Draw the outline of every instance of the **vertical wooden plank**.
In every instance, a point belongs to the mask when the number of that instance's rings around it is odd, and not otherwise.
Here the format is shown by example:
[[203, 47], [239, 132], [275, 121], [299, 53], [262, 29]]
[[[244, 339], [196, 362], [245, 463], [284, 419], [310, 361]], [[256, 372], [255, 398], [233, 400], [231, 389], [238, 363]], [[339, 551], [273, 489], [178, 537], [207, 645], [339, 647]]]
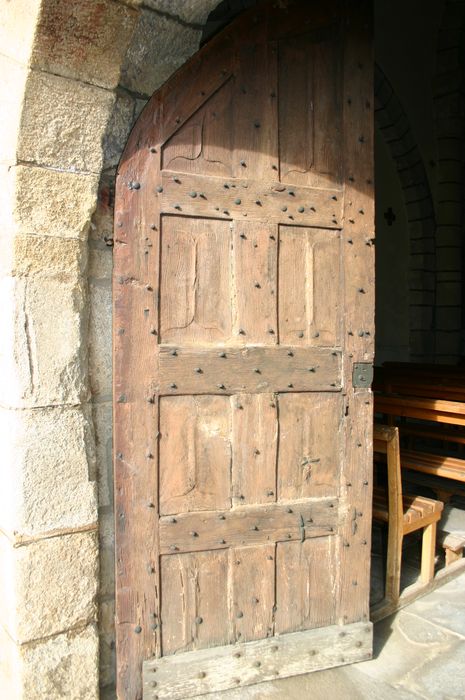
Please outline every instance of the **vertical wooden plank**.
[[160, 514], [165, 515], [183, 512], [229, 508], [231, 503], [230, 487], [231, 455], [230, 432], [230, 405], [228, 396], [185, 396], [161, 397], [160, 405]]
[[277, 90], [277, 53], [276, 46], [268, 40], [267, 31], [268, 26], [266, 12], [257, 13], [257, 21], [252, 20], [236, 37], [237, 73], [235, 82], [234, 109], [234, 173], [236, 177], [245, 177], [258, 180], [274, 180], [278, 173]]
[[284, 39], [279, 42], [279, 58], [278, 62], [279, 88], [279, 138], [280, 160], [280, 178], [282, 182], [304, 185], [309, 184], [309, 175], [314, 163], [314, 131], [313, 58], [312, 51], [309, 47], [308, 34], [303, 37]]
[[364, 0], [348, 10], [344, 60], [344, 118], [345, 223], [343, 235], [345, 291], [345, 378], [346, 394], [344, 456], [340, 496], [341, 507], [348, 514], [340, 534], [339, 571], [339, 621], [345, 623], [369, 619], [369, 591], [372, 479], [372, 428], [373, 418], [372, 395], [370, 390], [352, 388], [352, 369], [355, 362], [373, 362], [374, 348], [374, 247], [373, 132], [373, 55], [371, 22], [372, 4]]
[[341, 183], [341, 166], [342, 132], [340, 42], [338, 27], [334, 25], [308, 32], [300, 36], [283, 39], [279, 43], [279, 138], [281, 178], [283, 182], [314, 187], [324, 187], [337, 188]]
[[279, 332], [281, 342], [298, 345], [329, 346], [339, 345], [341, 341], [342, 311], [342, 300], [340, 275], [341, 265], [340, 261], [341, 249], [339, 232], [299, 227], [281, 226], [279, 234]]
[[305, 393], [295, 394], [289, 393], [279, 395], [279, 442], [277, 480], [278, 500], [289, 500], [314, 497], [335, 496], [338, 490], [339, 466], [341, 457], [339, 443], [341, 432], [341, 397], [335, 394], [315, 393]]
[[274, 226], [254, 222], [236, 221], [233, 225], [233, 268], [235, 304], [234, 332], [238, 342], [249, 344], [272, 345], [276, 344], [278, 335], [277, 320], [277, 250], [276, 231]]
[[335, 593], [337, 589], [337, 572], [335, 568], [334, 537], [322, 537], [298, 542], [278, 543], [276, 555], [276, 634], [321, 627], [334, 624], [336, 616], [336, 604]]
[[159, 583], [157, 518], [158, 514], [158, 448], [157, 444], [158, 400], [151, 395], [150, 378], [154, 374], [158, 327], [158, 296], [159, 216], [157, 204], [152, 195], [154, 174], [159, 167], [159, 155], [156, 149], [150, 118], [147, 114], [141, 117], [140, 126], [142, 134], [138, 149], [122, 164], [118, 177], [114, 227], [115, 257], [113, 284], [114, 316], [114, 446], [116, 558], [116, 611], [117, 681], [119, 697], [140, 700], [142, 696], [142, 660], [160, 653], [159, 622], [160, 587]]
[[230, 643], [231, 639], [228, 622], [229, 614], [228, 589], [228, 550], [212, 552], [202, 552], [161, 556], [161, 584], [163, 592], [161, 612], [162, 624], [162, 639], [163, 655], [171, 654]]
[[233, 503], [238, 505], [274, 502], [276, 498], [276, 456], [278, 435], [277, 404], [275, 394], [239, 394], [232, 398], [232, 485]]
[[274, 627], [273, 622], [275, 598], [275, 545], [271, 544], [260, 547], [244, 547], [231, 550], [232, 598], [232, 612], [235, 640], [242, 642], [265, 638], [273, 634]]
[[314, 111], [314, 176], [310, 184], [317, 187], [327, 187], [335, 188], [342, 183], [343, 166], [341, 156], [341, 151], [343, 147], [342, 134], [342, 73], [340, 45], [342, 38], [337, 22], [334, 25], [328, 28], [328, 35], [320, 41], [316, 41], [313, 47]]
[[164, 145], [162, 151], [162, 168], [182, 173], [199, 173], [214, 176], [232, 176], [232, 81], [228, 80], [220, 89], [209, 98], [199, 110], [178, 129]]
[[162, 219], [161, 250], [160, 316], [160, 337], [162, 343], [185, 344], [194, 344], [204, 342], [226, 342], [231, 334], [230, 275], [230, 237], [229, 222], [171, 216]]

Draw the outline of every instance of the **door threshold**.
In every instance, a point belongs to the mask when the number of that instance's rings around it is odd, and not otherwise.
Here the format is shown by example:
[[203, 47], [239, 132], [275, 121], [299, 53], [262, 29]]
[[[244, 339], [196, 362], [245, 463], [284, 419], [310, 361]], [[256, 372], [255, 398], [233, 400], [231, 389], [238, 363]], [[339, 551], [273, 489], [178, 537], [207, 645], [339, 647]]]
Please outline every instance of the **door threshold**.
[[350, 624], [325, 627], [299, 632], [290, 633], [259, 640], [186, 652], [149, 660], [143, 663], [143, 700], [168, 699], [179, 700], [246, 686], [307, 673], [370, 659], [372, 655], [372, 622], [357, 622]]

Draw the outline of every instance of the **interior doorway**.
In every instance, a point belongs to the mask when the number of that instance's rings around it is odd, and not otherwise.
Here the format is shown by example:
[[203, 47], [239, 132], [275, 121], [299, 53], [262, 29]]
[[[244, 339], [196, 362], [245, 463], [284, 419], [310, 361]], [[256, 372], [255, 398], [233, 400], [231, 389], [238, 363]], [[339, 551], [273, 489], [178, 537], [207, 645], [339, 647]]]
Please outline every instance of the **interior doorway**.
[[[400, 446], [408, 466], [421, 467], [419, 472], [408, 471], [402, 458], [402, 481], [405, 489], [443, 502], [444, 510], [438, 525], [436, 548], [436, 570], [444, 566], [448, 554], [440, 548], [450, 530], [465, 531], [465, 506], [459, 477], [456, 483], [441, 481], [442, 477], [450, 478], [446, 468], [452, 458], [462, 458], [461, 448], [444, 438], [445, 434], [460, 439], [461, 427], [436, 423], [437, 415], [429, 413], [430, 421], [423, 421], [421, 412], [427, 397], [433, 407], [436, 400], [452, 401], [451, 407], [458, 410], [465, 375], [463, 371], [463, 162], [465, 129], [462, 87], [464, 78], [463, 48], [464, 3], [444, 0], [424, 3], [375, 0], [375, 160], [376, 206], [376, 315], [375, 388], [398, 397], [404, 411], [406, 400], [417, 415], [390, 416], [390, 421], [399, 426]], [[420, 534], [411, 537], [404, 552], [401, 589], [419, 579], [421, 540]], [[376, 602], [382, 595], [383, 577], [380, 567], [383, 555], [379, 531], [375, 530], [374, 544], [372, 601]], [[425, 453], [433, 455], [431, 463], [425, 467]], [[408, 465], [409, 450], [417, 461]], [[411, 430], [418, 433], [413, 440]]]

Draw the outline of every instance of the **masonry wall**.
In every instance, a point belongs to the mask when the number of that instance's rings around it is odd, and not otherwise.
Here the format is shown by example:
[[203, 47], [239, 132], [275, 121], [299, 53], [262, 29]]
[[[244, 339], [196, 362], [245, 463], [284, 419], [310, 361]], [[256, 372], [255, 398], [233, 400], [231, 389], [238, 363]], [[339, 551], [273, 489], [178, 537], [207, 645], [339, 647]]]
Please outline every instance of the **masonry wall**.
[[0, 312], [3, 338], [1, 347], [0, 426], [4, 459], [0, 495], [0, 564], [2, 571], [0, 597], [1, 683], [2, 697], [15, 698], [95, 698], [113, 694], [114, 668], [114, 585], [111, 450], [111, 323], [112, 211], [115, 168], [133, 122], [153, 91], [198, 48], [206, 16], [217, 2], [148, 0], [143, 8], [138, 1], [82, 0], [73, 4], [63, 0], [3, 0], [0, 28], [2, 89], [0, 106], [3, 129], [0, 148], [2, 202]]
[[[0, 282], [0, 374], [0, 429], [3, 462], [0, 474], [0, 689], [9, 700], [114, 697], [114, 545], [111, 437], [111, 286], [114, 186], [116, 166], [132, 125], [152, 92], [196, 51], [202, 38], [252, 2], [247, 0], [223, 2], [204, 26], [216, 0], [17, 0], [0, 0], [1, 89], [0, 93], [1, 253]], [[454, 270], [453, 304], [456, 308], [460, 270]], [[462, 229], [454, 224], [454, 261]]]

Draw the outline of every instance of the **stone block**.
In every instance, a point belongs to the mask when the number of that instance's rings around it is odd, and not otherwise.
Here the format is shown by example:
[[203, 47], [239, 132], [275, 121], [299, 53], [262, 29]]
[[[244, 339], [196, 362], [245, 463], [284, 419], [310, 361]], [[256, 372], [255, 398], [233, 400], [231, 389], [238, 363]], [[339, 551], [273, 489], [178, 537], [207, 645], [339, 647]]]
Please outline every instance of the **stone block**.
[[115, 199], [115, 173], [112, 169], [111, 171], [102, 173], [98, 189], [97, 205], [91, 222], [90, 233], [91, 240], [102, 242], [106, 244], [111, 243], [113, 239], [114, 197]]
[[149, 96], [159, 87], [189, 58], [193, 55], [198, 48], [201, 35], [201, 30], [180, 23], [164, 15], [159, 14], [143, 8], [140, 13], [138, 22], [122, 68], [120, 84], [124, 87], [139, 94]]
[[112, 598], [115, 594], [115, 539], [114, 516], [112, 511], [109, 507], [102, 509], [99, 513], [99, 534], [100, 556], [100, 594], [101, 598]]
[[0, 403], [7, 407], [42, 406], [68, 404], [76, 405], [86, 400], [88, 395], [87, 380], [87, 347], [85, 331], [86, 283], [81, 275], [69, 275], [66, 279], [38, 277], [28, 278], [3, 278], [0, 283], [3, 303], [0, 308], [0, 321], [3, 335], [0, 353], [0, 365], [4, 371], [8, 371], [8, 380], [0, 384]]
[[418, 330], [412, 330], [410, 333], [410, 350], [412, 354], [425, 356], [433, 351], [434, 347], [434, 337], [432, 331]]
[[434, 273], [425, 271], [417, 270], [411, 270], [409, 276], [410, 289], [415, 290], [430, 290], [434, 289], [435, 285], [435, 277]]
[[113, 110], [108, 125], [104, 140], [104, 167], [107, 168], [117, 166], [130, 132], [135, 120], [136, 108], [136, 100], [126, 93], [122, 92], [117, 94]]
[[98, 178], [94, 175], [81, 175], [42, 168], [26, 166], [18, 166], [11, 169], [12, 182], [9, 187], [13, 200], [11, 205], [13, 230], [15, 234], [29, 234], [70, 238], [86, 239], [92, 214], [96, 207]]
[[93, 427], [89, 408], [71, 407], [57, 407], [38, 410], [0, 411], [0, 439], [3, 446], [3, 485], [0, 491], [0, 528], [16, 541], [62, 530], [94, 526], [97, 520], [96, 460]]
[[98, 495], [99, 507], [112, 507], [113, 501], [113, 477], [112, 454], [112, 405], [109, 401], [104, 403], [95, 403], [92, 407], [92, 412], [95, 431], [96, 457], [96, 463], [98, 479]]
[[450, 246], [454, 246], [460, 248], [462, 241], [462, 229], [460, 225], [456, 225], [454, 226], [438, 226], [436, 234], [436, 238], [438, 247], [444, 246], [445, 247]]
[[11, 244], [0, 259], [0, 274], [15, 276], [53, 276], [54, 278], [65, 279], [74, 274], [83, 274], [87, 257], [87, 245], [81, 240], [41, 236], [21, 236], [12, 237]]
[[432, 237], [427, 237], [411, 240], [410, 241], [410, 252], [412, 256], [419, 254], [423, 254], [428, 253], [434, 255], [436, 250], [435, 239]]
[[438, 137], [438, 142], [437, 151], [439, 164], [440, 168], [443, 160], [450, 160], [448, 159], [456, 160], [461, 157], [461, 142], [454, 138], [449, 138], [447, 134], [444, 136], [440, 134]]
[[462, 267], [461, 252], [460, 247], [438, 247], [436, 253], [437, 268], [438, 272], [460, 271]]
[[15, 0], [15, 2], [3, 2], [1, 10], [2, 15], [0, 25], [0, 45], [2, 48], [2, 55], [13, 59], [20, 64], [27, 65], [29, 59], [39, 12], [41, 4], [41, 0]]
[[107, 88], [114, 88], [118, 82], [120, 67], [137, 20], [137, 11], [124, 5], [106, 0], [81, 0], [77, 2], [69, 2], [65, 0], [43, 0], [34, 43], [31, 54], [31, 65], [51, 73], [73, 78]]
[[179, 18], [185, 22], [200, 24], [204, 24], [210, 13], [218, 4], [218, 0], [144, 0], [144, 5], [153, 9], [161, 13], [168, 14], [175, 18]]
[[99, 283], [111, 283], [112, 279], [113, 265], [113, 251], [112, 247], [91, 241], [89, 249], [89, 259], [88, 274], [90, 282]]
[[460, 356], [461, 346], [461, 334], [459, 330], [455, 332], [442, 332], [438, 331], [436, 334], [436, 344], [435, 346], [437, 354], [446, 355], [452, 355], [458, 358]]
[[[0, 136], [0, 163], [10, 164], [16, 162], [16, 146], [23, 100], [23, 95], [28, 72], [22, 65], [4, 55], [0, 55], [0, 120], [1, 125]], [[0, 22], [0, 43], [3, 39], [2, 32], [3, 22]], [[2, 14], [7, 6], [11, 7], [13, 3], [8, 4], [2, 3]]]
[[446, 200], [460, 202], [462, 197], [462, 184], [460, 178], [454, 182], [455, 181], [448, 181], [438, 182], [436, 188], [438, 198], [439, 202]]
[[22, 668], [22, 693], [21, 700], [95, 700], [99, 699], [98, 682], [98, 636], [94, 625], [90, 625], [81, 631], [71, 631], [21, 648], [20, 652]]
[[432, 326], [433, 311], [432, 307], [422, 306], [409, 306], [409, 312], [410, 328], [412, 331], [421, 330], [430, 330]]
[[462, 326], [462, 311], [461, 307], [438, 307], [436, 313], [436, 325], [439, 330], [451, 331], [450, 330], [460, 331]]
[[112, 297], [110, 280], [102, 280], [91, 278], [89, 286], [89, 302], [90, 306], [89, 321], [89, 373], [90, 389], [93, 396], [111, 398], [112, 388]]
[[409, 258], [409, 269], [417, 271], [433, 271], [435, 268], [435, 257], [434, 253], [420, 252], [412, 253]]
[[447, 201], [439, 203], [438, 207], [437, 218], [438, 222], [442, 225], [452, 225], [452, 226], [460, 224], [462, 215], [462, 203], [460, 199], [457, 201]]
[[436, 293], [437, 303], [438, 306], [458, 306], [461, 304], [462, 294], [462, 286], [460, 282], [446, 282], [448, 281], [438, 284]]
[[432, 217], [434, 213], [433, 200], [429, 197], [414, 202], [412, 201], [407, 204], [407, 214], [409, 221], [416, 221], [419, 219]]
[[37, 71], [31, 71], [26, 83], [20, 135], [18, 143], [18, 156], [20, 160], [31, 161], [43, 166], [50, 166], [62, 170], [99, 173], [103, 160], [102, 141], [115, 99], [114, 94], [106, 90], [73, 80]]
[[26, 643], [63, 632], [73, 627], [86, 625], [96, 620], [97, 613], [96, 598], [98, 586], [98, 538], [96, 530], [52, 537], [32, 542], [24, 546], [13, 547], [4, 535], [0, 537], [0, 559], [10, 575], [0, 580], [0, 619], [11, 638], [21, 645]]

